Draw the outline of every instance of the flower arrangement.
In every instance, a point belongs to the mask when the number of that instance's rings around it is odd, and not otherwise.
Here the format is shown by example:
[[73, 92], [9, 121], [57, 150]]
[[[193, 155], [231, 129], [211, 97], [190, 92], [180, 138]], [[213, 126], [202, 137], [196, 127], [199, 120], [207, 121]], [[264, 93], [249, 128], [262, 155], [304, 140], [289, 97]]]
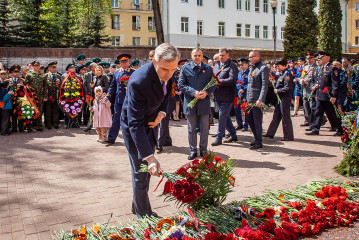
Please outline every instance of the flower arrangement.
[[[339, 112], [338, 107], [337, 108], [336, 104], [332, 103], [333, 106], [336, 114], [338, 118], [341, 118], [341, 116]], [[330, 99], [331, 99], [331, 95], [330, 95], [328, 87], [326, 87], [323, 89], [323, 93], [327, 93], [327, 94], [329, 98]]]
[[76, 117], [81, 113], [83, 105], [83, 92], [82, 85], [78, 78], [75, 75], [68, 73], [66, 77], [63, 81], [60, 88], [59, 93], [59, 105], [63, 112], [67, 115], [72, 119]]
[[[264, 240], [268, 239], [275, 240], [297, 239], [301, 236], [309, 236], [318, 234], [328, 228], [350, 226], [359, 216], [359, 181], [322, 180], [298, 186], [293, 190], [268, 191], [262, 195], [252, 197], [242, 202], [236, 201], [217, 207], [210, 207], [194, 212], [179, 212], [176, 216], [163, 219], [152, 217], [147, 217], [126, 223], [127, 227], [117, 226], [108, 226], [108, 222], [103, 224], [94, 224], [92, 228], [81, 226], [78, 231], [55, 233], [54, 238], [59, 240], [101, 239], [126, 239], [165, 240], [169, 239], [178, 240], [215, 240], [219, 239], [232, 240], [244, 239], [249, 240]], [[298, 204], [290, 206], [294, 201]]]
[[16, 89], [14, 94], [13, 101], [13, 106], [16, 106], [13, 111], [14, 114], [17, 115], [18, 119], [23, 122], [23, 125], [29, 127], [35, 119], [39, 117], [40, 113], [37, 107], [38, 102], [36, 93], [34, 92], [30, 86], [26, 85], [25, 86], [21, 86]]
[[130, 76], [124, 76], [122, 77], [121, 77], [119, 81], [120, 81], [120, 84], [122, 82], [126, 87], [128, 84], [128, 82], [130, 78]]
[[[204, 87], [202, 91], [205, 91], [212, 87], [217, 86], [217, 85], [221, 86], [221, 84], [217, 76], [213, 75], [212, 74], [212, 78], [208, 84]], [[199, 99], [198, 98], [194, 98], [189, 104], [188, 102], [188, 107], [191, 108], [193, 108], [195, 106]]]

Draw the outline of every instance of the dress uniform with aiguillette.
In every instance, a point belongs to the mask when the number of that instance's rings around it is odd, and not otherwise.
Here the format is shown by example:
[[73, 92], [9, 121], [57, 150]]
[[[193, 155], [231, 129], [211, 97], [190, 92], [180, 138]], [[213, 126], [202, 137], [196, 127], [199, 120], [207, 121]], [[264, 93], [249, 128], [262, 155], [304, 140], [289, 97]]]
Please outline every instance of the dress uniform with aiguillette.
[[[22, 78], [20, 78], [20, 73], [21, 69], [20, 65], [14, 64], [16, 65], [11, 66], [8, 73], [13, 74], [13, 77], [9, 79], [9, 89], [15, 92], [17, 88], [23, 84], [25, 80]], [[17, 128], [19, 128], [20, 133], [21, 132], [25, 131], [23, 129], [23, 125], [18, 119], [18, 117], [14, 112], [17, 107], [17, 103], [15, 103], [14, 105], [13, 103], [11, 114], [11, 120], [12, 132], [17, 132]]]
[[[127, 85], [123, 79], [130, 77], [135, 70], [129, 67], [130, 68], [115, 71], [114, 78], [110, 86], [110, 87], [106, 97], [110, 99], [113, 95], [116, 95], [114, 109], [114, 114], [111, 128], [108, 135], [108, 139], [104, 142], [110, 144], [114, 144], [115, 141], [119, 133], [120, 127], [120, 122], [122, 107], [126, 94]], [[116, 58], [120, 61], [127, 61], [131, 58], [131, 54], [121, 54]]]
[[[25, 78], [25, 85], [29, 85], [34, 91], [37, 95], [38, 99], [38, 104], [37, 106], [40, 113], [39, 117], [35, 120], [34, 125], [35, 129], [39, 131], [42, 131], [42, 116], [44, 103], [44, 99], [46, 99], [48, 95], [48, 91], [47, 84], [44, 74], [40, 71], [36, 73], [37, 72], [31, 71], [33, 72], [28, 72]], [[33, 66], [38, 66], [41, 64], [36, 60], [30, 64]]]
[[49, 72], [45, 74], [45, 78], [47, 83], [48, 93], [47, 101], [44, 103], [46, 112], [45, 110], [46, 127], [50, 130], [53, 126], [56, 130], [57, 129], [59, 128], [58, 123], [59, 125], [59, 116], [58, 95], [59, 88], [61, 81], [61, 75], [56, 72], [57, 66], [57, 62], [55, 61], [48, 64]]
[[[319, 135], [319, 131], [321, 126], [321, 122], [325, 111], [328, 118], [333, 125], [331, 126], [337, 128], [337, 132], [335, 135], [342, 135], [341, 119], [337, 116], [333, 105], [330, 101], [331, 98], [337, 98], [340, 78], [339, 73], [339, 69], [330, 65], [329, 61], [327, 64], [318, 67], [318, 86], [316, 98], [316, 109], [314, 123], [311, 129], [311, 132], [305, 134], [310, 135]], [[326, 56], [330, 56], [329, 54], [323, 51], [318, 51], [318, 55], [317, 58], [319, 59]], [[325, 88], [329, 91], [324, 92]]]
[[[294, 77], [286, 67], [280, 74], [276, 84], [275, 88], [281, 101], [276, 103], [275, 109], [273, 114], [273, 118], [265, 135], [267, 137], [273, 138], [276, 132], [281, 121], [282, 121], [283, 134], [284, 136], [280, 141], [293, 141], [294, 137], [293, 128], [290, 115], [290, 108], [292, 97], [291, 97], [294, 87], [294, 83], [293, 81]], [[276, 65], [287, 66], [287, 61], [282, 59], [276, 63]]]

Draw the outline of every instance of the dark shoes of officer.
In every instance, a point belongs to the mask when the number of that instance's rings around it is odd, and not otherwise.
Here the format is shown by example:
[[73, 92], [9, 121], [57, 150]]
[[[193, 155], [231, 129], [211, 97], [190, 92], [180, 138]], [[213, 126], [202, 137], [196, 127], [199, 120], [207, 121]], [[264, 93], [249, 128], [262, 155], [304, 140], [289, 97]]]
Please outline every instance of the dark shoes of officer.
[[306, 131], [312, 131], [312, 128], [308, 128], [306, 129], [304, 130]]
[[310, 131], [312, 132], [304, 133], [307, 135], [319, 135], [319, 131]]
[[207, 153], [206, 151], [201, 152], [203, 151], [200, 151], [200, 156], [203, 157], [208, 154]]
[[217, 146], [222, 144], [222, 141], [217, 139], [216, 138], [215, 142], [214, 142], [210, 145], [214, 146]]
[[275, 137], [268, 135], [267, 133], [262, 136], [264, 137], [272, 139]]
[[309, 123], [305, 123], [303, 124], [299, 125], [302, 127], [309, 126]]
[[[151, 216], [158, 218], [163, 218], [161, 217], [156, 213], [154, 212], [151, 212]], [[136, 213], [133, 203], [132, 205], [131, 211], [133, 214], [137, 214]]]
[[263, 145], [261, 144], [256, 144], [252, 145], [249, 149], [251, 150], [255, 150], [261, 148], [263, 148]]
[[237, 139], [239, 138], [235, 137], [230, 136], [229, 138], [223, 141], [225, 143], [236, 142], [239, 140]]
[[281, 138], [280, 141], [294, 141], [294, 139]]
[[90, 132], [91, 131], [91, 127], [88, 127], [82, 131], [86, 132]]
[[242, 132], [248, 131], [248, 128], [244, 128], [243, 127]]
[[234, 129], [238, 130], [243, 129], [243, 126], [238, 126]]
[[114, 145], [115, 142], [113, 141], [111, 141], [107, 139], [108, 140], [106, 140], [101, 143], [106, 144], [106, 146], [109, 146]]
[[159, 145], [160, 146], [156, 146], [156, 149], [158, 153], [163, 151], [163, 146]]
[[343, 134], [343, 132], [342, 131], [338, 131], [332, 136], [342, 136]]
[[193, 160], [197, 157], [197, 153], [195, 152], [191, 152], [188, 157], [188, 160]]

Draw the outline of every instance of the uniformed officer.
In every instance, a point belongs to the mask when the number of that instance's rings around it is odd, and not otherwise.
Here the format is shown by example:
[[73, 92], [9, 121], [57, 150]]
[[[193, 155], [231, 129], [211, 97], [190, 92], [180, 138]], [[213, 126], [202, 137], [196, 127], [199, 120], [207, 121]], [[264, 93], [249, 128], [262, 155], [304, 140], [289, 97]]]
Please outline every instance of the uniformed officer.
[[101, 62], [101, 58], [100, 58], [96, 57], [98, 58], [94, 58], [93, 57], [92, 62], [99, 64]]
[[338, 94], [338, 98], [337, 102], [338, 106], [338, 110], [342, 116], [344, 116], [345, 106], [347, 98], [348, 91], [348, 87], [347, 87], [349, 76], [347, 71], [342, 68], [341, 59], [339, 59], [333, 62], [333, 66], [339, 69], [339, 74], [340, 78]]
[[295, 88], [294, 89], [294, 97], [295, 101], [294, 106], [294, 111], [293, 116], [297, 116], [298, 114], [299, 107], [300, 101], [301, 96], [302, 98], [302, 90], [300, 82], [305, 64], [306, 60], [304, 57], [299, 57], [298, 60], [298, 67], [296, 70], [296, 75], [294, 79]]
[[[238, 79], [236, 85], [237, 90], [236, 95], [238, 97], [243, 101], [247, 100], [246, 99], [247, 90], [248, 84], [248, 75], [250, 71], [249, 68], [249, 60], [245, 58], [238, 58], [237, 62], [240, 67], [238, 75]], [[236, 117], [237, 125], [236, 130], [248, 131], [248, 114], [244, 113], [245, 115], [245, 120], [243, 125], [243, 122], [242, 113], [240, 105], [234, 107]]]
[[293, 89], [293, 82], [294, 76], [288, 71], [287, 67], [287, 61], [284, 59], [282, 59], [278, 61], [277, 60], [276, 65], [280, 73], [278, 79], [276, 83], [274, 92], [280, 97], [281, 101], [276, 103], [275, 109], [273, 114], [273, 118], [270, 124], [266, 134], [263, 136], [266, 137], [273, 138], [278, 128], [280, 122], [282, 121], [283, 134], [284, 136], [280, 141], [293, 141], [294, 137], [293, 128], [290, 113], [291, 97]]
[[261, 55], [259, 51], [251, 51], [249, 55], [249, 60], [252, 65], [250, 71], [248, 79], [247, 98], [248, 103], [254, 105], [250, 111], [248, 121], [250, 127], [255, 137], [255, 141], [251, 143], [250, 149], [253, 150], [258, 149], [263, 147], [262, 142], [262, 128], [263, 114], [261, 106], [265, 100], [268, 88], [269, 78], [269, 70], [266, 65], [262, 63], [261, 59]]
[[78, 55], [76, 59], [78, 62], [76, 70], [76, 73], [79, 73], [79, 68], [85, 65], [85, 61], [86, 57], [84, 54], [79, 54], [81, 55]]
[[91, 72], [91, 67], [90, 67], [93, 62], [91, 61], [89, 61], [85, 63], [86, 68], [86, 72]]
[[104, 71], [104, 72], [107, 76], [109, 72], [110, 74], [110, 63], [108, 62], [102, 62], [98, 64], [103, 67]]
[[[203, 55], [202, 62], [206, 64], [208, 64], [208, 60], [211, 58], [207, 57], [209, 56]], [[232, 60], [233, 62], [237, 60]]]
[[120, 61], [117, 59], [114, 61], [114, 65], [115, 64], [117, 69], [121, 69]]
[[137, 60], [132, 61], [130, 65], [130, 67], [131, 67], [137, 70], [140, 66], [140, 60], [136, 59]]
[[59, 117], [58, 96], [58, 91], [60, 86], [61, 80], [61, 75], [57, 73], [57, 62], [55, 61], [50, 63], [49, 62], [48, 68], [49, 72], [45, 74], [45, 78], [47, 83], [48, 93], [48, 98], [47, 96], [48, 101], [45, 102], [45, 116], [47, 128], [50, 129], [53, 127], [56, 129], [60, 128], [59, 127]]
[[27, 73], [24, 84], [31, 86], [34, 91], [37, 95], [38, 99], [38, 104], [37, 106], [40, 113], [39, 117], [34, 121], [34, 126], [35, 130], [40, 131], [42, 131], [42, 117], [44, 102], [45, 102], [49, 99], [47, 99], [48, 95], [48, 91], [47, 84], [45, 76], [41, 73], [40, 72], [40, 65], [39, 61], [36, 60], [31, 63], [33, 71]]
[[115, 71], [114, 78], [110, 86], [109, 90], [107, 94], [107, 98], [111, 99], [111, 96], [116, 95], [114, 110], [114, 114], [111, 128], [110, 129], [107, 140], [102, 143], [108, 143], [108, 146], [114, 144], [117, 137], [119, 133], [120, 127], [120, 122], [122, 107], [126, 94], [126, 88], [127, 84], [125, 78], [130, 77], [135, 70], [129, 67], [129, 61], [132, 55], [128, 54], [120, 54], [117, 58], [120, 62], [120, 64], [122, 71], [118, 70]]
[[[16, 64], [12, 66], [11, 66], [9, 70], [9, 72], [12, 76], [9, 80], [9, 90], [11, 90], [15, 92], [17, 88], [24, 84], [24, 79], [22, 78], [20, 78], [20, 73], [21, 69], [20, 65]], [[10, 112], [11, 118], [12, 133], [13, 132], [17, 132], [17, 127], [18, 127], [20, 132], [23, 132], [23, 124], [20, 123], [16, 114], [14, 114], [14, 110], [17, 108], [17, 104], [13, 104], [11, 114]]]
[[318, 58], [318, 82], [313, 88], [318, 90], [317, 93], [316, 109], [314, 123], [311, 129], [311, 132], [305, 133], [308, 135], [319, 135], [320, 128], [322, 119], [325, 111], [327, 116], [331, 123], [333, 123], [332, 127], [336, 127], [337, 131], [335, 136], [341, 136], [342, 134], [341, 117], [337, 116], [334, 108], [338, 95], [339, 82], [340, 78], [339, 73], [339, 69], [330, 65], [330, 54], [324, 51], [318, 51], [317, 60]]

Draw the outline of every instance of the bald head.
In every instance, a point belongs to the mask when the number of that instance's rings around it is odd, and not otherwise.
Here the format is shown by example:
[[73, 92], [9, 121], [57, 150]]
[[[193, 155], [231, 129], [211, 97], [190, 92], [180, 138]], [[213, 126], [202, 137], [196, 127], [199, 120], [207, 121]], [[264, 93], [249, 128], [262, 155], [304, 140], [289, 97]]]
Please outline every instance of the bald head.
[[254, 64], [260, 61], [261, 59], [261, 54], [260, 52], [256, 50], [252, 50], [249, 54], [249, 59], [252, 65], [253, 64]]

